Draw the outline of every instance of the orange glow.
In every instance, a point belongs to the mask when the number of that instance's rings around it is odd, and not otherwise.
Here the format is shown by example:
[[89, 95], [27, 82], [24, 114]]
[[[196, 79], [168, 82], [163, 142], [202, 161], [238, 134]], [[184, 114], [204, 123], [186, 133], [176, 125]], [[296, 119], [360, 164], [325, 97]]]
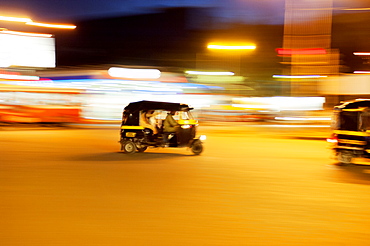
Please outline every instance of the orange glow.
[[343, 10], [352, 11], [366, 11], [370, 10], [370, 8], [347, 8], [349, 9], [345, 9]]
[[16, 17], [4, 16], [0, 16], [0, 21], [4, 21], [19, 22], [25, 23], [27, 25], [37, 26], [42, 27], [51, 28], [70, 29], [75, 29], [76, 27], [75, 25], [65, 24], [57, 24], [45, 23], [35, 22], [31, 19], [30, 18]]
[[75, 29], [76, 27], [75, 25], [59, 24], [40, 23], [31, 21], [29, 22], [27, 22], [26, 25], [38, 26], [43, 27], [52, 28], [69, 29]]

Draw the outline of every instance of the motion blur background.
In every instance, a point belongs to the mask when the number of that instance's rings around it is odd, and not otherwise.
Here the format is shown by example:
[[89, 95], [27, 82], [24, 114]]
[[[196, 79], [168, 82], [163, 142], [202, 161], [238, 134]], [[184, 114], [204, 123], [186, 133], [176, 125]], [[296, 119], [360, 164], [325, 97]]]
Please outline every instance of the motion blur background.
[[197, 119], [207, 121], [226, 121], [275, 120], [290, 116], [319, 115], [343, 100], [369, 96], [370, 90], [369, 85], [369, 35], [370, 3], [366, 1], [321, 0], [303, 1], [284, 0], [278, 1], [119, 1], [102, 2], [65, 1], [58, 3], [47, 1], [18, 1], [2, 3], [0, 22], [0, 121], [5, 123], [20, 122], [28, 123], [41, 122], [81, 122], [116, 121], [120, 119], [123, 107], [132, 101], [145, 100], [156, 100], [187, 103], [197, 108]]
[[[370, 197], [370, 166], [351, 165], [343, 166], [334, 165], [326, 140], [330, 135], [330, 112], [339, 101], [370, 96], [369, 66], [370, 50], [370, 0], [71, 0], [0, 0], [0, 244], [8, 246], [92, 245], [158, 245], [162, 246], [231, 245], [273, 246], [284, 245], [347, 245], [369, 246]], [[198, 133], [207, 136], [202, 155], [195, 156], [184, 148], [148, 148], [145, 153], [131, 155], [120, 153], [119, 134], [122, 111], [131, 101], [151, 100], [186, 103], [195, 108], [192, 112], [199, 122]], [[58, 127], [64, 122], [68, 127]]]

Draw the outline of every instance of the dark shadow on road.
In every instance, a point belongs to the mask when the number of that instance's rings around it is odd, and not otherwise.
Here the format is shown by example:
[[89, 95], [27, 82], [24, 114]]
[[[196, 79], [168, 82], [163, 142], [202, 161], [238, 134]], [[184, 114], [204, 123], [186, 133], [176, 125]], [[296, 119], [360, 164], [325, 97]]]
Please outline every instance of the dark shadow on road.
[[[188, 154], [184, 153], [153, 153], [149, 152], [130, 154], [126, 154], [122, 152], [111, 152], [109, 153], [99, 153], [92, 155], [80, 155], [72, 157], [73, 162], [74, 161], [89, 161], [87, 162], [96, 161], [105, 162], [105, 161], [109, 162], [110, 161], [149, 161], [155, 159], [160, 159], [167, 160], [170, 158], [184, 157], [188, 157], [195, 156], [189, 153]], [[145, 162], [141, 163], [145, 164]]]
[[344, 165], [342, 166], [334, 165], [336, 170], [335, 174], [335, 178], [339, 180], [340, 182], [357, 184], [370, 185], [370, 166], [364, 165]]

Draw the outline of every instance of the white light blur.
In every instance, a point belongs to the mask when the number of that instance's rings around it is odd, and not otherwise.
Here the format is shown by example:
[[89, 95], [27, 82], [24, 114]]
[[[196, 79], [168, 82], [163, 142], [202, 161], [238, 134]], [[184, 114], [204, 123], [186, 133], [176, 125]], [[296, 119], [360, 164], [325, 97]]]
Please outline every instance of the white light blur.
[[203, 141], [206, 140], [206, 135], [200, 135], [199, 139]]
[[370, 73], [370, 71], [355, 71], [352, 73], [359, 74], [366, 74]]
[[13, 17], [1, 16], [0, 15], [0, 20], [3, 21], [21, 22], [27, 23], [25, 22], [31, 22], [32, 20], [28, 18]]
[[156, 79], [160, 78], [161, 74], [161, 72], [157, 69], [136, 69], [126, 68], [112, 67], [108, 69], [108, 74], [112, 77], [124, 78], [139, 79]]
[[34, 80], [39, 80], [39, 77], [37, 76], [20, 75], [10, 74], [0, 74], [0, 79], [4, 79], [19, 80], [31, 80], [36, 81]]
[[0, 66], [5, 67], [14, 66], [37, 67], [56, 67], [55, 58], [55, 41], [51, 34], [32, 33], [24, 32], [18, 32], [6, 30], [0, 32]]
[[359, 56], [370, 56], [370, 52], [353, 52], [354, 55]]
[[25, 32], [14, 31], [6, 30], [1, 30], [0, 33], [5, 34], [17, 35], [21, 36], [38, 37], [42, 37], [49, 38], [53, 36], [52, 34], [35, 33]]
[[197, 71], [186, 71], [185, 73], [193, 75], [217, 75], [215, 76], [223, 75], [227, 75], [232, 76], [235, 74], [232, 72], [213, 72]]

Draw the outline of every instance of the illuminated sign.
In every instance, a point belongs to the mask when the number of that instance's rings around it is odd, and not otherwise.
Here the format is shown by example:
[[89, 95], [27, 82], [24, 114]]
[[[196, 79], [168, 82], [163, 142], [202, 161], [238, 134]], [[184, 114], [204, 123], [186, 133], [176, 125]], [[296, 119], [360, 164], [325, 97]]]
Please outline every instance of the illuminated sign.
[[32, 33], [22, 32], [17, 32], [5, 30], [0, 31], [0, 67], [20, 66], [29, 67], [38, 67], [51, 68], [56, 66], [55, 57], [55, 39], [49, 34]]

